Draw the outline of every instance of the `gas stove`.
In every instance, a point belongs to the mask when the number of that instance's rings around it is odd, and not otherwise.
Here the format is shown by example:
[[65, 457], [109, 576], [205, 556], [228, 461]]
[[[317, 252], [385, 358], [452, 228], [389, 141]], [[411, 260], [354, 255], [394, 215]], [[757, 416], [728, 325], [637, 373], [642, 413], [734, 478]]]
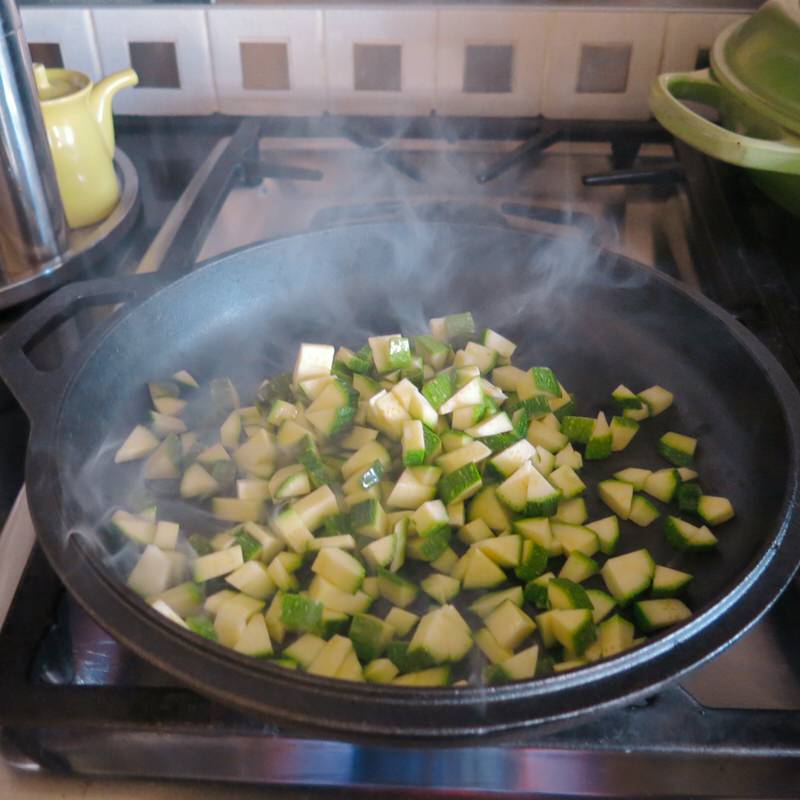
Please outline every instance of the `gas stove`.
[[[495, 738], [458, 741], [439, 746], [343, 741], [261, 723], [208, 701], [129, 653], [94, 624], [67, 595], [36, 545], [23, 491], [0, 537], [0, 620], [9, 611], [0, 634], [0, 740], [5, 758], [15, 766], [86, 775], [181, 778], [344, 790], [349, 795], [382, 791], [452, 795], [527, 794], [572, 797], [604, 796], [651, 797], [797, 797], [800, 793], [800, 643], [794, 634], [800, 591], [793, 585], [762, 620], [724, 652], [645, 701]], [[539, 120], [448, 120], [431, 118], [409, 120], [361, 119], [245, 120], [221, 134], [141, 258], [125, 270], [177, 272], [184, 266], [254, 242], [318, 228], [395, 218], [444, 219], [533, 229], [588, 242], [645, 263], [701, 291], [733, 313], [768, 345], [796, 382], [800, 382], [800, 323], [797, 278], [789, 271], [798, 248], [796, 223], [758, 194], [739, 173], [674, 143], [651, 123], [558, 122]]]

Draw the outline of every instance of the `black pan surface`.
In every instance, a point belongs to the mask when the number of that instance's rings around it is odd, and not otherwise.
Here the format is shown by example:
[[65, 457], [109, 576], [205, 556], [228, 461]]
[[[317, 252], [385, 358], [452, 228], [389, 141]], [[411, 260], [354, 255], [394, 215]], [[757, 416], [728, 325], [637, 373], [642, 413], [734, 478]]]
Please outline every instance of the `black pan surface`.
[[[655, 271], [574, 240], [463, 225], [389, 223], [334, 229], [258, 245], [215, 259], [118, 313], [60, 373], [35, 380], [16, 352], [46, 316], [58, 316], [77, 295], [114, 294], [115, 282], [99, 282], [45, 301], [50, 305], [0, 345], [0, 370], [34, 419], [27, 466], [28, 496], [40, 543], [68, 588], [103, 626], [130, 648], [205, 694], [265, 718], [353, 735], [454, 737], [502, 730], [571, 715], [648, 692], [703, 661], [741, 634], [776, 599], [800, 560], [797, 525], [800, 398], [780, 366], [757, 340], [723, 311]], [[144, 383], [186, 367], [201, 381], [225, 374], [249, 389], [276, 371], [290, 368], [301, 340], [360, 345], [368, 334], [424, 331], [428, 317], [465, 310], [518, 343], [517, 364], [551, 364], [585, 415], [610, 406], [609, 393], [621, 382], [638, 391], [657, 382], [675, 392], [675, 406], [645, 425], [629, 449], [605, 462], [590, 463], [584, 472], [590, 483], [626, 466], [664, 467], [653, 445], [667, 429], [700, 437], [698, 463], [705, 492], [730, 496], [738, 516], [720, 529], [717, 554], [679, 555], [665, 543], [660, 522], [644, 529], [625, 523], [619, 553], [647, 546], [658, 562], [695, 573], [687, 600], [696, 613], [692, 620], [653, 639], [645, 647], [577, 671], [503, 687], [418, 690], [348, 684], [294, 673], [228, 652], [172, 627], [118, 582], [94, 533], [98, 520], [124, 499], [125, 472], [111, 464], [115, 447], [149, 406]], [[589, 506], [592, 519], [609, 513], [590, 491]]]

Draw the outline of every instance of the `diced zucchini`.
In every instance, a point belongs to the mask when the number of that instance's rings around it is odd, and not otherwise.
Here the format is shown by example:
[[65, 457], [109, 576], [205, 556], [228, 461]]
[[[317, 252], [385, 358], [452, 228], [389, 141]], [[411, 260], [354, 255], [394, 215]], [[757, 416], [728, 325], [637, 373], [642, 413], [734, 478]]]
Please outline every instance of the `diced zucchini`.
[[635, 436], [639, 429], [639, 424], [634, 420], [620, 416], [613, 416], [610, 426], [612, 441], [611, 448], [612, 452], [619, 452], [625, 449], [630, 443]]
[[370, 683], [383, 684], [388, 684], [392, 683], [399, 673], [398, 668], [387, 658], [380, 658], [372, 661], [365, 666], [363, 670], [363, 675], [366, 681]]
[[385, 622], [393, 628], [398, 637], [406, 636], [418, 622], [419, 616], [402, 608], [397, 607], [393, 607], [385, 618]]
[[691, 437], [673, 432], [667, 432], [659, 439], [658, 446], [659, 453], [666, 459], [676, 466], [690, 466], [693, 460], [697, 444], [696, 438]]
[[334, 677], [350, 654], [354, 652], [351, 640], [343, 636], [335, 635], [327, 642], [316, 657], [307, 668], [308, 673], [329, 677]]
[[441, 604], [449, 603], [460, 591], [460, 582], [457, 580], [445, 574], [436, 573], [430, 575], [421, 581], [420, 585], [423, 591], [435, 600]]
[[543, 643], [546, 648], [552, 648], [558, 643], [553, 631], [554, 610], [549, 610], [535, 616], [535, 621]]
[[671, 406], [674, 398], [672, 393], [662, 387], [656, 385], [639, 393], [638, 397], [645, 403], [649, 411], [649, 416], [656, 416], [664, 411]]
[[499, 644], [492, 633], [488, 628], [481, 628], [475, 635], [474, 639], [476, 644], [486, 658], [493, 664], [500, 664], [507, 661], [513, 656], [513, 652]]
[[603, 658], [611, 657], [630, 648], [633, 644], [634, 636], [634, 625], [616, 613], [615, 615], [600, 623], [598, 627], [599, 638]]
[[643, 404], [642, 399], [635, 394], [622, 383], [612, 393], [612, 398], [620, 412], [629, 409], [640, 409]]
[[615, 514], [623, 519], [628, 519], [632, 505], [633, 497], [633, 485], [616, 480], [605, 480], [598, 483], [598, 490], [600, 498]]
[[516, 348], [516, 344], [494, 331], [488, 328], [483, 331], [482, 340], [483, 345], [495, 351], [499, 357], [507, 361], [510, 360]]
[[596, 640], [596, 632], [591, 611], [587, 609], [565, 609], [552, 611], [551, 624], [552, 633], [558, 642], [566, 649], [578, 657]]
[[432, 500], [422, 504], [414, 513], [411, 518], [413, 525], [421, 537], [427, 537], [439, 530], [449, 527], [449, 519], [446, 508], [441, 500]]
[[697, 512], [704, 521], [710, 525], [719, 525], [733, 518], [735, 514], [734, 509], [730, 501], [724, 497], [702, 495], [697, 502]]
[[330, 375], [335, 353], [334, 349], [331, 345], [302, 343], [299, 349], [293, 372], [292, 383], [296, 388], [303, 381]]
[[427, 687], [447, 686], [450, 682], [450, 669], [446, 666], [434, 667], [414, 672], [410, 672], [395, 678], [392, 682], [393, 685]]
[[135, 461], [151, 453], [161, 444], [161, 440], [142, 425], [137, 425], [129, 434], [114, 456], [114, 464], [122, 464], [128, 461]]
[[264, 429], [258, 429], [247, 441], [240, 445], [233, 454], [233, 458], [240, 471], [252, 477], [265, 479], [270, 477], [274, 470], [274, 464], [277, 454], [275, 444], [270, 434]]
[[189, 627], [185, 621], [178, 615], [174, 611], [171, 607], [161, 600], [156, 600], [151, 605], [152, 608], [157, 611], [172, 622], [180, 627], [187, 629]]
[[506, 599], [486, 617], [484, 621], [486, 626], [500, 646], [513, 652], [536, 628], [534, 621], [512, 601]]
[[616, 605], [615, 601], [608, 593], [595, 589], [587, 589], [586, 594], [592, 604], [593, 610], [593, 619], [596, 625], [607, 617]]
[[664, 531], [668, 542], [677, 550], [699, 552], [710, 550], [716, 548], [717, 540], [713, 533], [705, 526], [699, 527], [673, 516], [667, 516], [664, 523]]
[[193, 578], [195, 582], [201, 583], [227, 574], [242, 566], [244, 562], [241, 547], [237, 545], [232, 547], [197, 558], [193, 565]]
[[588, 460], [598, 460], [608, 458], [612, 451], [612, 434], [606, 418], [604, 412], [599, 412], [592, 429], [592, 432], [586, 446], [584, 457]]
[[500, 683], [510, 681], [531, 679], [535, 676], [538, 662], [539, 649], [536, 644], [521, 651], [505, 661], [501, 664], [494, 665], [487, 674], [487, 678], [490, 683]]
[[490, 529], [498, 531], [509, 529], [511, 522], [511, 517], [498, 498], [495, 486], [485, 486], [469, 501], [467, 515], [468, 521], [479, 519], [483, 520]]
[[127, 582], [129, 587], [142, 596], [157, 595], [165, 591], [168, 587], [171, 570], [171, 562], [167, 554], [155, 545], [147, 545], [137, 563], [129, 575]]
[[283, 655], [292, 659], [304, 669], [307, 669], [314, 660], [319, 654], [326, 644], [325, 640], [313, 634], [307, 633], [298, 638], [294, 643], [283, 650]]
[[439, 495], [445, 504], [450, 504], [465, 501], [478, 492], [482, 485], [482, 479], [475, 463], [468, 463], [456, 470], [447, 474], [440, 480], [438, 488]]
[[[535, 473], [540, 477], [530, 462], [526, 461], [508, 478], [497, 487], [497, 496], [508, 508], [518, 513], [523, 513], [527, 510], [528, 498], [528, 489], [531, 477]], [[548, 484], [550, 488], [548, 496], [555, 490]]]
[[641, 527], [647, 527], [656, 519], [660, 516], [660, 513], [655, 505], [647, 498], [642, 495], [635, 495], [633, 499], [628, 519]]
[[372, 598], [362, 591], [358, 591], [353, 594], [344, 591], [332, 584], [320, 575], [316, 575], [309, 586], [309, 596], [330, 610], [352, 615], [353, 614], [367, 611], [372, 603]]
[[463, 447], [440, 456], [436, 460], [437, 467], [440, 467], [445, 474], [451, 473], [470, 463], [477, 464], [489, 457], [492, 453], [490, 449], [481, 442], [476, 441], [472, 441]]
[[[470, 549], [468, 556], [468, 563], [462, 581], [462, 585], [466, 589], [493, 588], [506, 581], [506, 577], [501, 568], [490, 559], [487, 555], [477, 548], [474, 544]], [[484, 540], [488, 542], [493, 540]]]
[[613, 554], [616, 548], [620, 533], [618, 518], [614, 514], [602, 519], [587, 523], [586, 527], [594, 531], [598, 537], [600, 545], [600, 551], [607, 555]]
[[138, 543], [148, 545], [154, 542], [156, 529], [156, 525], [153, 521], [134, 515], [122, 510], [117, 510], [112, 516], [109, 522], [109, 528], [114, 531]]
[[495, 563], [502, 567], [507, 568], [517, 567], [521, 563], [522, 539], [517, 533], [485, 539], [474, 544], [473, 547], [480, 550]]
[[561, 495], [564, 500], [569, 500], [585, 492], [586, 486], [571, 466], [561, 466], [549, 474], [548, 479], [549, 483], [561, 492]]
[[569, 555], [557, 577], [567, 579], [575, 583], [580, 583], [598, 572], [599, 568], [598, 564], [591, 558], [587, 556], [579, 550], [575, 550]]
[[396, 574], [380, 568], [378, 570], [378, 577], [381, 596], [388, 600], [394, 605], [403, 609], [412, 603], [416, 598], [419, 590], [415, 584]]
[[400, 475], [386, 501], [387, 506], [391, 508], [410, 509], [416, 509], [424, 503], [433, 499], [436, 493], [436, 482], [432, 485], [420, 482], [414, 471], [421, 468], [408, 468]]
[[548, 607], [555, 609], [592, 609], [593, 606], [584, 588], [577, 583], [564, 578], [552, 578], [546, 583], [547, 589]]
[[563, 548], [559, 542], [553, 537], [552, 533], [550, 520], [546, 517], [535, 517], [533, 518], [521, 519], [513, 521], [512, 530], [520, 535], [537, 543], [545, 549], [551, 557], [561, 554]]
[[337, 500], [329, 486], [321, 486], [309, 494], [296, 501], [292, 507], [306, 526], [312, 532], [322, 525], [326, 517], [337, 514], [339, 510]]
[[561, 432], [572, 442], [583, 444], [588, 444], [596, 419], [588, 417], [565, 415], [561, 423]]
[[242, 633], [233, 648], [237, 652], [255, 657], [263, 658], [272, 654], [273, 648], [264, 617], [260, 614], [254, 614], [248, 621]]
[[465, 513], [464, 501], [457, 501], [447, 504], [447, 510], [449, 523], [453, 526], [463, 526], [466, 520]]
[[547, 550], [536, 542], [530, 539], [526, 539], [522, 542], [521, 555], [519, 564], [515, 570], [515, 574], [518, 579], [525, 582], [530, 581], [539, 576], [546, 570], [549, 554]]
[[636, 627], [645, 633], [650, 633], [672, 625], [690, 618], [692, 613], [682, 601], [675, 599], [656, 599], [636, 602], [633, 606], [633, 614]]
[[655, 564], [647, 549], [641, 549], [624, 555], [613, 557], [608, 559], [600, 571], [607, 588], [619, 605], [624, 606], [649, 588], [655, 571]]
[[152, 597], [147, 598], [150, 603], [159, 600], [164, 602], [172, 608], [175, 613], [184, 618], [192, 615], [199, 614], [203, 607], [204, 593], [202, 587], [190, 580], [167, 589]]
[[657, 565], [655, 569], [652, 585], [651, 593], [654, 598], [666, 598], [675, 596], [683, 591], [693, 578], [691, 574], [660, 565]]
[[353, 644], [354, 649], [360, 661], [371, 661], [381, 656], [388, 644], [392, 639], [396, 630], [386, 622], [370, 614], [355, 614], [352, 618], [348, 635]]
[[583, 466], [583, 460], [581, 455], [578, 451], [574, 450], [571, 444], [569, 444], [555, 455], [555, 466], [557, 467], [568, 466], [575, 470], [581, 469]]
[[552, 522], [550, 527], [553, 535], [568, 555], [576, 551], [581, 552], [585, 555], [591, 557], [600, 549], [599, 538], [594, 531], [586, 527], [566, 524], [564, 523]]
[[554, 517], [555, 521], [563, 522], [569, 524], [583, 525], [588, 518], [588, 512], [585, 499], [578, 497], [568, 500], [559, 501], [556, 513]]
[[469, 609], [482, 618], [485, 618], [494, 610], [503, 603], [507, 601], [521, 607], [523, 600], [523, 591], [521, 586], [516, 586], [509, 589], [483, 594], [475, 601], [470, 605]]
[[214, 619], [214, 627], [219, 643], [225, 646], [233, 648], [241, 638], [251, 617], [259, 612], [263, 606], [263, 602], [242, 594], [237, 594], [222, 603], [217, 612]]
[[145, 466], [145, 479], [150, 480], [173, 480], [181, 477], [180, 465], [182, 457], [182, 451], [180, 440], [172, 433], [166, 437], [150, 455]]
[[274, 519], [273, 526], [283, 541], [296, 553], [305, 553], [313, 539], [313, 535], [295, 508], [291, 507], [283, 510]]
[[645, 480], [652, 474], [652, 470], [637, 468], [627, 468], [614, 473], [614, 478], [618, 481], [631, 484], [636, 491], [643, 491]]
[[424, 537], [415, 537], [408, 542], [406, 550], [409, 557], [428, 562], [433, 562], [440, 558], [448, 548], [451, 538], [451, 531], [449, 526], [435, 529], [432, 533]]
[[369, 564], [375, 567], [389, 567], [395, 554], [396, 540], [394, 533], [374, 541], [361, 549], [362, 554]]
[[314, 573], [322, 576], [328, 581], [343, 591], [353, 594], [360, 588], [365, 576], [364, 566], [351, 555], [345, 551], [334, 548], [325, 548], [320, 551], [314, 561], [311, 568]]
[[472, 637], [470, 629], [453, 605], [444, 605], [427, 613], [420, 619], [408, 648], [409, 656], [419, 652], [430, 658], [433, 664], [438, 664], [460, 661], [468, 653], [472, 646]]
[[[533, 517], [543, 516], [548, 517], [555, 514], [561, 497], [561, 491], [550, 483], [537, 469], [533, 468], [529, 473], [525, 511], [526, 515]], [[569, 470], [572, 468], [566, 467], [560, 469]]]
[[568, 443], [567, 437], [562, 433], [553, 429], [541, 421], [534, 419], [530, 423], [526, 434], [528, 441], [535, 445], [540, 446], [552, 453], [556, 453], [564, 448]]
[[263, 563], [249, 559], [243, 565], [226, 576], [226, 581], [240, 591], [252, 597], [263, 600], [273, 594], [276, 589], [275, 585], [269, 575], [267, 568]]
[[680, 484], [677, 491], [677, 498], [679, 509], [682, 511], [697, 512], [698, 504], [702, 494], [702, 488], [696, 483], [691, 482]]

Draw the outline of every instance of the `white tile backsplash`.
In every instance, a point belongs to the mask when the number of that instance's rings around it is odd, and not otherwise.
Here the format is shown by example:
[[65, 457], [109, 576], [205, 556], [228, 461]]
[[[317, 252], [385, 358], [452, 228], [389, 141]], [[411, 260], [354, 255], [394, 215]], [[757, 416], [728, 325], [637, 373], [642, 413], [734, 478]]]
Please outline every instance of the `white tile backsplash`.
[[710, 49], [718, 34], [730, 25], [746, 19], [746, 15], [736, 14], [677, 13], [668, 15], [665, 40], [660, 72], [694, 71], [699, 50]]
[[[262, 8], [231, 8], [219, 7], [209, 9], [207, 14], [214, 72], [220, 112], [232, 114], [314, 114], [327, 106], [327, 95], [323, 40], [323, 13], [321, 9], [268, 7]], [[267, 90], [243, 89], [240, 43], [286, 43], [289, 71], [289, 90]]]
[[[436, 111], [443, 114], [463, 115], [532, 116], [541, 112], [541, 88], [552, 13], [531, 8], [500, 7], [471, 7], [467, 9], [442, 8], [439, 12], [436, 61], [437, 77]], [[467, 45], [512, 45], [513, 51], [511, 91], [507, 93], [464, 92], [465, 56]]]
[[[723, 28], [745, 17], [732, 13], [587, 8], [565, 11], [523, 5], [363, 6], [133, 6], [86, 9], [74, 7], [24, 7], [21, 14], [29, 41], [59, 44], [65, 66], [88, 73], [93, 79], [128, 66], [130, 42], [169, 42], [174, 43], [181, 88], [139, 88], [123, 92], [115, 99], [115, 111], [129, 114], [207, 114], [217, 111], [230, 114], [427, 114], [434, 110], [442, 115], [529, 116], [540, 114], [553, 118], [647, 119], [649, 85], [660, 71], [693, 70], [699, 50], [708, 48]], [[282, 86], [288, 66], [288, 88], [247, 89], [243, 86], [241, 44], [285, 45], [286, 59], [281, 52]], [[465, 91], [467, 47], [489, 47], [470, 62], [497, 71], [495, 91], [483, 91], [484, 83], [469, 69], [470, 91]], [[357, 90], [354, 84], [354, 45], [390, 45], [383, 53], [368, 47], [360, 50], [361, 85], [397, 87], [397, 54], [391, 47], [401, 47], [399, 91]], [[603, 65], [616, 66], [614, 80]], [[625, 65], [617, 62], [630, 49]]]
[[129, 42], [170, 42], [175, 44], [180, 88], [137, 88], [120, 93], [115, 100], [115, 112], [129, 114], [199, 115], [213, 113], [217, 108], [205, 9], [193, 7], [140, 6], [136, 7], [97, 8], [92, 11], [102, 68], [105, 73], [130, 67]]
[[65, 69], [72, 69], [85, 73], [95, 82], [102, 77], [100, 60], [90, 10], [77, 8], [23, 7], [21, 12], [24, 32], [29, 43], [55, 43], [59, 45]]
[[[658, 12], [615, 11], [594, 11], [556, 12], [551, 30], [542, 105], [544, 115], [553, 118], [580, 119], [645, 119], [649, 118], [648, 95], [651, 82], [658, 74], [666, 25], [666, 14]], [[577, 92], [583, 46], [599, 46], [604, 45], [632, 46], [626, 91], [622, 92]]]
[[[325, 8], [325, 49], [330, 109], [333, 113], [356, 114], [427, 114], [434, 108], [436, 57], [436, 25], [437, 13], [434, 8], [379, 8], [370, 6], [341, 9]], [[354, 63], [353, 52], [355, 44], [374, 45], [398, 45], [402, 47], [401, 88], [400, 92], [356, 91], [354, 87]]]

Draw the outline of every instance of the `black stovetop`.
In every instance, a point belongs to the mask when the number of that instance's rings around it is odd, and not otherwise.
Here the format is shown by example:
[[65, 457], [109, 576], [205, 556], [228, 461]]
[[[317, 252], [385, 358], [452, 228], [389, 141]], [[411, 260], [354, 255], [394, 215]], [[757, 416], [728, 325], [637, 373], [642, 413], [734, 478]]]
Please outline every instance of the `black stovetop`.
[[[0, 639], [0, 722], [4, 752], [13, 760], [29, 759], [57, 771], [237, 780], [275, 784], [343, 787], [371, 794], [376, 787], [403, 792], [436, 790], [452, 794], [535, 791], [543, 795], [641, 797], [643, 784], [651, 786], [652, 796], [800, 797], [800, 712], [796, 705], [766, 710], [704, 707], [681, 687], [672, 687], [635, 706], [599, 712], [585, 719], [516, 733], [501, 739], [453, 743], [445, 748], [395, 747], [376, 742], [351, 744], [266, 725], [203, 699], [121, 648], [72, 604], [39, 550], [35, 548]], [[690, 244], [703, 292], [734, 314], [768, 346], [800, 386], [800, 277], [796, 270], [800, 225], [760, 195], [740, 171], [711, 161], [684, 146], [675, 147], [691, 206]], [[145, 196], [153, 199], [138, 242], [148, 242], [173, 201], [219, 132], [198, 135], [196, 152], [186, 151], [186, 130], [175, 136], [182, 149], [165, 173], [164, 157], [170, 150], [170, 124], [164, 127], [157, 159], [147, 156], [151, 133], [136, 122], [128, 136], [123, 126], [118, 140], [137, 165]], [[22, 480], [22, 452], [28, 430], [18, 407], [0, 396], [0, 522]], [[794, 634], [799, 591], [793, 585], [766, 619], [790, 673], [800, 674], [800, 642]], [[170, 758], [153, 758], [154, 751], [167, 746]]]

